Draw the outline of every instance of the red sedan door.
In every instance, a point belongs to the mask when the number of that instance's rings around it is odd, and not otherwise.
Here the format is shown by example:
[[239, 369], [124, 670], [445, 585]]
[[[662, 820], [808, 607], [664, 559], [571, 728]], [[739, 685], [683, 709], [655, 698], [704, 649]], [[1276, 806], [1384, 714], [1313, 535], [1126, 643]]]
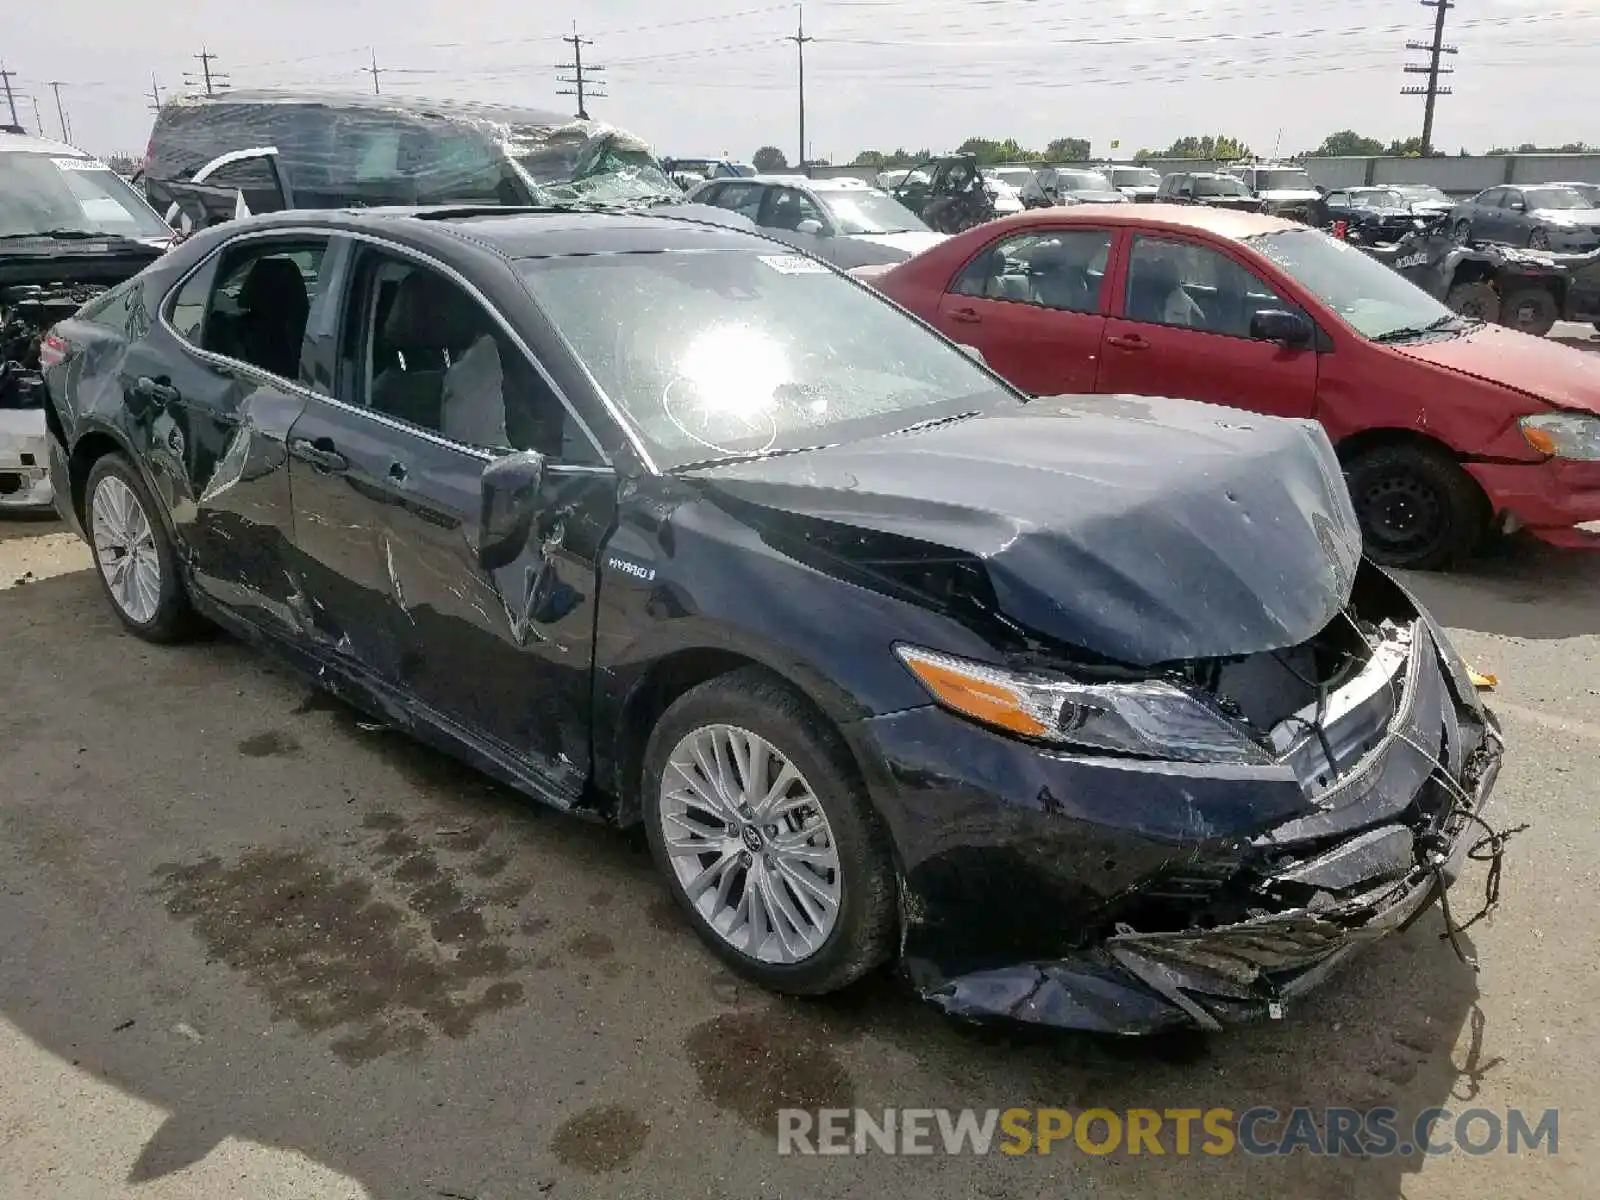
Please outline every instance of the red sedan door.
[[1120, 314], [1108, 318], [1095, 390], [1100, 393], [1166, 396], [1217, 403], [1271, 415], [1311, 417], [1315, 409], [1318, 363], [1314, 346], [1292, 348], [1250, 336], [1253, 315], [1274, 309], [1298, 314], [1316, 326], [1301, 306], [1282, 295], [1240, 260], [1218, 248], [1179, 234], [1133, 234], [1127, 254]]
[[1105, 306], [1113, 233], [1107, 229], [1075, 228], [1018, 233], [985, 245], [952, 281], [930, 321], [952, 340], [979, 348], [990, 366], [1021, 390], [1038, 395], [1093, 393], [1095, 388], [1101, 339], [1106, 326]]

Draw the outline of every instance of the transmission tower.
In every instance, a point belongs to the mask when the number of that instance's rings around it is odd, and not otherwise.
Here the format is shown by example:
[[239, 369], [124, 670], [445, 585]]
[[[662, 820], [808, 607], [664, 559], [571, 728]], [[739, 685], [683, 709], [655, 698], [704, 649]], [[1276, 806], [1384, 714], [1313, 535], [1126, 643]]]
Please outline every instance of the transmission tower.
[[558, 82], [572, 86], [557, 91], [556, 95], [571, 95], [576, 97], [577, 117], [584, 120], [590, 118], [585, 105], [588, 98], [605, 98], [606, 93], [596, 90], [597, 86], [586, 79], [586, 75], [596, 75], [604, 72], [604, 66], [585, 65], [582, 58], [582, 47], [594, 45], [591, 39], [580, 38], [575, 21], [572, 36], [561, 39], [573, 47], [573, 60], [569, 63], [559, 64], [556, 69], [572, 73], [558, 76]]
[[1436, 10], [1434, 33], [1431, 42], [1407, 42], [1407, 50], [1426, 52], [1429, 56], [1428, 64], [1406, 64], [1403, 71], [1408, 74], [1422, 74], [1428, 77], [1426, 85], [1410, 85], [1401, 89], [1403, 95], [1422, 95], [1426, 97], [1421, 142], [1421, 152], [1424, 157], [1431, 154], [1436, 99], [1440, 96], [1452, 94], [1452, 88], [1439, 86], [1440, 76], [1454, 73], [1453, 68], [1441, 67], [1442, 55], [1457, 55], [1458, 47], [1443, 45], [1446, 13], [1456, 5], [1449, 0], [1419, 0], [1422, 5]]

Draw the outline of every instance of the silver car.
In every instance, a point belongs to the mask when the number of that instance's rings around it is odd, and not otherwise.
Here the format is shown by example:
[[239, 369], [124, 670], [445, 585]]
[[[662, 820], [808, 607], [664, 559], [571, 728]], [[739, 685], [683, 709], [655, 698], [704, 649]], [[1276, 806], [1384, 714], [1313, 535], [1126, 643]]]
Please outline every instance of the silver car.
[[1491, 188], [1456, 206], [1450, 217], [1452, 236], [1457, 243], [1483, 242], [1549, 250], [1586, 252], [1600, 247], [1600, 212], [1586, 196], [1569, 187], [1554, 185], [1525, 186], [1500, 186]]
[[898, 263], [944, 240], [945, 235], [934, 232], [908, 208], [883, 191], [856, 178], [812, 179], [801, 176], [764, 175], [746, 179], [709, 181], [692, 189], [688, 201], [722, 208], [748, 217], [765, 233], [845, 269], [861, 266]]

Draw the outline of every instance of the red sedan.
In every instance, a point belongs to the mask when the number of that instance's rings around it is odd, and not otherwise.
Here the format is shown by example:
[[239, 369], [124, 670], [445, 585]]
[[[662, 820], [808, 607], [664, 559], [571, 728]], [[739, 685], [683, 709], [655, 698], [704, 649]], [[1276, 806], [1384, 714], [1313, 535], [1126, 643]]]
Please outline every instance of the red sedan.
[[1568, 545], [1600, 543], [1600, 535], [1577, 527], [1600, 519], [1600, 361], [1574, 349], [1459, 316], [1398, 275], [1347, 244], [1281, 218], [1196, 206], [1083, 206], [1030, 211], [971, 229], [899, 265], [855, 272], [952, 339], [980, 350], [990, 366], [1026, 392], [1136, 394], [1203, 400], [1272, 415], [1316, 418], [1339, 449], [1371, 557], [1390, 566], [1441, 567], [1467, 557], [1488, 530], [1526, 528], [1548, 541]]

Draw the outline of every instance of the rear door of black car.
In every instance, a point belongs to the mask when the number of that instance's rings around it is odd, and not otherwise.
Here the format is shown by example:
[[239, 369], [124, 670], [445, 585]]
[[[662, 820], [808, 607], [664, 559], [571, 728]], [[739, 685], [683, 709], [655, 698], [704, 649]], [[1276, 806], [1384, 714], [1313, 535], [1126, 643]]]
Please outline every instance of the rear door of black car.
[[[461, 276], [404, 248], [361, 243], [346, 290], [337, 399], [309, 404], [292, 437], [343, 460], [334, 470], [310, 460], [293, 464], [301, 549], [334, 575], [343, 559], [334, 530], [365, 531], [367, 541], [352, 553], [375, 564], [361, 580], [332, 581], [320, 600], [331, 631], [356, 642], [399, 694], [550, 781], [550, 800], [565, 805], [576, 800], [589, 768], [589, 720], [598, 555], [615, 519], [616, 475], [520, 341]], [[547, 518], [517, 562], [493, 572], [482, 570], [476, 558], [482, 468], [495, 456], [515, 449], [539, 449], [547, 459]]]
[[124, 405], [143, 441], [146, 460], [189, 553], [195, 586], [205, 595], [269, 631], [294, 636], [300, 625], [292, 607], [297, 595], [284, 563], [293, 525], [286, 451], [287, 432], [310, 398], [329, 382], [314, 379], [315, 333], [327, 305], [326, 267], [329, 245], [326, 236], [286, 232], [230, 239], [191, 273], [162, 302], [158, 319], [147, 319], [116, 369]]

